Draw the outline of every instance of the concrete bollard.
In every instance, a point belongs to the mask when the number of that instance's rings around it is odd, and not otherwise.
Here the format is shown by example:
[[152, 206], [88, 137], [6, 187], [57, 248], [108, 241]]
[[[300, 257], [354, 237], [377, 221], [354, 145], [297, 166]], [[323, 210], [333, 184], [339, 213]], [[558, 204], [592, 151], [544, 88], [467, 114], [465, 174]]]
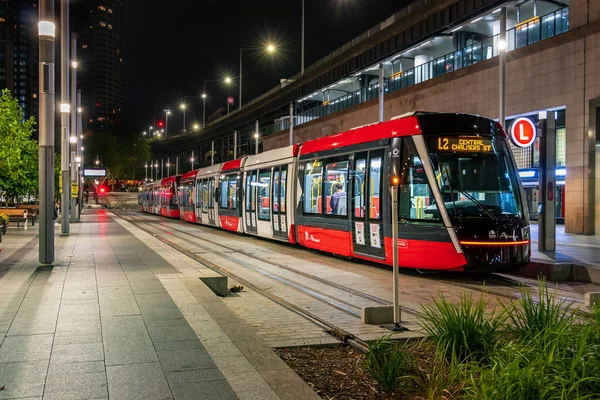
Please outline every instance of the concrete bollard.
[[584, 303], [586, 307], [592, 307], [596, 304], [600, 304], [600, 292], [586, 292], [584, 298]]

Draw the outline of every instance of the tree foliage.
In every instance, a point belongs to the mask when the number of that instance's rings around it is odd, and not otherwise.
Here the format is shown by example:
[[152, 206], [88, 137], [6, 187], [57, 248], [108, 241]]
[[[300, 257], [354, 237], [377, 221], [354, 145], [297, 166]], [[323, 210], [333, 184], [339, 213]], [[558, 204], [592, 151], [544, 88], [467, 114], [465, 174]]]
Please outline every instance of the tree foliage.
[[88, 132], [86, 135], [86, 149], [85, 162], [87, 166], [95, 165], [95, 161], [99, 160], [101, 165], [107, 168], [108, 172], [112, 178], [121, 179], [131, 179], [140, 178], [144, 163], [148, 161], [150, 157], [150, 147], [147, 140], [138, 133], [118, 135], [111, 133], [94, 133]]
[[36, 141], [31, 139], [36, 120], [32, 117], [27, 120], [23, 120], [23, 112], [17, 100], [11, 95], [9, 90], [5, 89], [0, 96], [0, 190], [7, 197], [23, 196], [28, 194], [36, 195], [38, 191], [38, 146]]

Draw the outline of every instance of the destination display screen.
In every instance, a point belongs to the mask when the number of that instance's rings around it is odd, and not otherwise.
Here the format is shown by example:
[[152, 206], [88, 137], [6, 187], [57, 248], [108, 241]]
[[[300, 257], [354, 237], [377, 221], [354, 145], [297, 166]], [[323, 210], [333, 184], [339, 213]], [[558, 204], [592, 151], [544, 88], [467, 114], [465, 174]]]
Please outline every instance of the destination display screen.
[[489, 153], [493, 151], [491, 138], [473, 137], [447, 136], [442, 136], [431, 140], [430, 144], [433, 149], [440, 152], [457, 152], [480, 153]]

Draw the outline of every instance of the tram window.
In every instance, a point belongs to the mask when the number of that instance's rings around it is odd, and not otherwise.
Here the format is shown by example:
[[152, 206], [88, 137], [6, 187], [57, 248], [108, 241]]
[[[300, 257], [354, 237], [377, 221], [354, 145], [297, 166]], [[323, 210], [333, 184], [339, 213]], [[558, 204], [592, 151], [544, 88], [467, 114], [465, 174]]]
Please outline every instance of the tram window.
[[170, 187], [172, 188], [166, 189], [167, 196], [169, 197], [170, 206], [176, 206], [178, 205], [176, 191], [176, 186], [175, 184], [171, 184], [174, 186]]
[[327, 210], [327, 215], [347, 215], [347, 189], [348, 167], [348, 160], [341, 161], [339, 158], [334, 161], [329, 159], [326, 165], [326, 176], [325, 187]]
[[355, 160], [354, 179], [354, 216], [356, 217], [363, 218], [365, 209], [365, 200], [364, 196], [366, 185], [365, 178], [366, 180], [366, 159], [363, 158]]
[[246, 210], [248, 211], [252, 210], [253, 212], [255, 209], [255, 204], [254, 200], [256, 183], [257, 171], [250, 171], [246, 176], [245, 198], [246, 200]]
[[423, 165], [412, 142], [412, 139], [405, 139], [402, 154], [402, 172], [399, 190], [399, 218], [404, 220], [415, 221], [433, 221], [438, 222], [442, 220], [430, 186], [427, 179]]
[[257, 196], [259, 213], [258, 214], [258, 218], [261, 220], [270, 221], [270, 195], [271, 177], [271, 173], [270, 169], [268, 170], [262, 170], [259, 172], [257, 186], [258, 190], [258, 194]]
[[[214, 208], [215, 193], [215, 179], [213, 178], [209, 178], [208, 181], [207, 199], [208, 201], [208, 208]], [[206, 184], [206, 183], [207, 182], [203, 183]]]
[[307, 162], [304, 177], [304, 205], [303, 207], [304, 213], [311, 214], [322, 214], [322, 183], [323, 165], [322, 161], [315, 161], [313, 162]]
[[224, 176], [221, 178], [220, 193], [220, 207], [223, 209], [237, 209], [237, 175], [230, 175], [228, 176]]
[[286, 211], [286, 195], [287, 173], [287, 167], [282, 167], [281, 173], [280, 194], [280, 198], [279, 202], [280, 208], [280, 213], [285, 213]]
[[381, 171], [382, 165], [382, 157], [372, 157], [370, 160], [370, 173], [369, 202], [369, 219], [381, 219], [381, 211], [380, 202], [381, 200], [380, 191], [382, 175]]
[[180, 191], [181, 195], [180, 201], [182, 206], [193, 206], [193, 199], [192, 195], [193, 187], [193, 181], [189, 182], [183, 183], [182, 182]]
[[273, 180], [273, 196], [272, 208], [274, 212], [277, 212], [279, 208], [279, 196], [280, 178], [280, 174], [279, 167], [275, 167], [274, 169]]

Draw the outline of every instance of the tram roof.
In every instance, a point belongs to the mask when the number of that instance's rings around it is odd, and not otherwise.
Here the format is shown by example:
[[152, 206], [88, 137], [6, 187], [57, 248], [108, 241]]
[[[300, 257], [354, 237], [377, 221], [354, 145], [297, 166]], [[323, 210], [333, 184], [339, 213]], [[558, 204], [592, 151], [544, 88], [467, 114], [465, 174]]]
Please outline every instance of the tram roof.
[[477, 115], [460, 113], [441, 113], [416, 111], [393, 118], [389, 121], [368, 125], [334, 135], [305, 142], [301, 147], [300, 155], [304, 155], [386, 139], [397, 137], [416, 135], [462, 134], [469, 135], [504, 135], [502, 128], [498, 123], [491, 119]]

